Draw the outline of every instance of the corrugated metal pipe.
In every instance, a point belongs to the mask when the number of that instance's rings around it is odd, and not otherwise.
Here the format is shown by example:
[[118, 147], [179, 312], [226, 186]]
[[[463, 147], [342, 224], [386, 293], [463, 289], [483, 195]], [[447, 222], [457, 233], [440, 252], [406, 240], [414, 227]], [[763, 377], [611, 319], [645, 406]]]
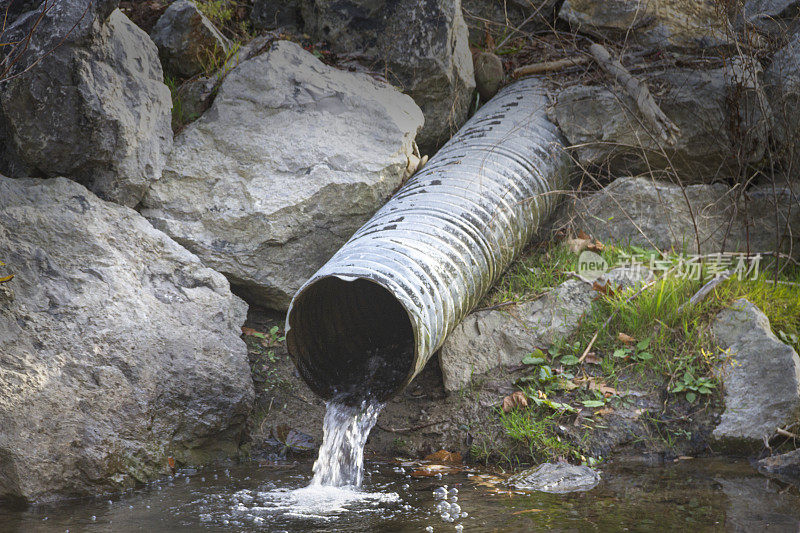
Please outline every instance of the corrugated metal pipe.
[[320, 397], [355, 404], [369, 396], [383, 402], [404, 388], [421, 370], [457, 324], [474, 307], [527, 243], [550, 213], [567, 180], [568, 160], [559, 131], [546, 117], [547, 98], [541, 82], [530, 77], [506, 87], [476, 113], [445, 146], [312, 277], [296, 293], [287, 314], [286, 331], [288, 349], [303, 379]]

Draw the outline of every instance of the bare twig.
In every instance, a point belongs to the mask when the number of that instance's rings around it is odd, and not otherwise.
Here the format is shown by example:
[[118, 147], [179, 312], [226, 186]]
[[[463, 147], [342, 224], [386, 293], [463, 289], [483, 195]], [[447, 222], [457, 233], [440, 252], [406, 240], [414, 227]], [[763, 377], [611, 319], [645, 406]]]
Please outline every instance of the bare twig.
[[617, 60], [612, 59], [606, 48], [596, 43], [590, 46], [590, 52], [599, 65], [622, 85], [627, 93], [632, 97], [641, 113], [654, 128], [661, 139], [672, 145], [680, 131], [676, 125], [664, 114], [651, 95], [646, 85], [631, 75], [629, 71]]
[[689, 301], [681, 305], [678, 309], [678, 313], [682, 313], [687, 306], [694, 306], [704, 301], [713, 290], [719, 285], [731, 277], [734, 271], [727, 270], [705, 284], [691, 297]]
[[589, 56], [581, 56], [577, 57], [571, 57], [552, 61], [530, 64], [516, 68], [513, 72], [513, 77], [518, 77], [550, 72], [558, 71], [566, 67], [583, 65], [590, 61]]

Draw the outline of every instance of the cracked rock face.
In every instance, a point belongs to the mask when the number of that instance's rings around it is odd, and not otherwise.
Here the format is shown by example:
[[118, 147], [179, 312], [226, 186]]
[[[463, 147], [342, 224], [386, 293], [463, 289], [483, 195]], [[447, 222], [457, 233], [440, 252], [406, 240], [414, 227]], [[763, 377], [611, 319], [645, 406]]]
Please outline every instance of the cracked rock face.
[[712, 325], [714, 335], [722, 348], [729, 350], [729, 356], [719, 370], [720, 377], [725, 395], [725, 408], [719, 425], [714, 429], [713, 436], [724, 443], [754, 446], [760, 449], [764, 437], [770, 438], [778, 428], [797, 421], [800, 416], [800, 359], [792, 347], [781, 342], [771, 331], [769, 320], [761, 310], [745, 299], [740, 299], [719, 314]]
[[117, 491], [168, 472], [168, 456], [181, 463], [197, 463], [238, 454], [254, 395], [245, 345], [239, 336], [247, 305], [232, 294], [224, 277], [201, 264], [198, 258], [155, 229], [134, 210], [100, 200], [83, 186], [66, 179], [13, 179], [0, 176], [0, 258], [15, 278], [0, 286], [0, 498], [18, 497], [37, 502]]
[[154, 184], [143, 202], [142, 215], [201, 258], [205, 264], [226, 275], [246, 300], [278, 309], [286, 309], [294, 293], [390, 196], [408, 174], [409, 161], [414, 160], [413, 140], [424, 119], [411, 98], [364, 75], [340, 71], [325, 65], [293, 42], [280, 41], [266, 52], [242, 63], [226, 77], [210, 110], [178, 136], [161, 181]]
[[[16, 63], [8, 75], [13, 77], [0, 85], [0, 171], [12, 177], [45, 177], [66, 176], [85, 185], [102, 198], [132, 207], [137, 205], [150, 182], [158, 179], [172, 143], [170, 91], [164, 83], [156, 48], [148, 36], [116, 8], [116, 1], [75, 0], [50, 2], [22, 14], [3, 33], [1, 41], [21, 39], [35, 27], [27, 47], [11, 51]], [[49, 9], [40, 21], [39, 10]]]

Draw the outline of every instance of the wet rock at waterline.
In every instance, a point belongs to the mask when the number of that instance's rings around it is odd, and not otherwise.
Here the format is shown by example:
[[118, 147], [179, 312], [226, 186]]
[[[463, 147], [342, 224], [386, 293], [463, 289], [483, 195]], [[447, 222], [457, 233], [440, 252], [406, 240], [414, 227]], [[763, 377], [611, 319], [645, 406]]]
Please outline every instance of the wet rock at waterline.
[[560, 338], [566, 337], [577, 327], [580, 318], [591, 306], [593, 292], [589, 283], [570, 279], [538, 299], [516, 305], [512, 308], [478, 311], [468, 315], [447, 338], [440, 352], [439, 358], [445, 390], [455, 391], [468, 385], [474, 375], [478, 375], [498, 366], [519, 364], [524, 356], [538, 347], [546, 347]]
[[559, 17], [568, 23], [576, 31], [614, 41], [625, 41], [630, 44], [668, 48], [699, 49], [722, 46], [730, 43], [730, 30], [714, 2], [699, 2], [695, 0], [661, 0], [645, 2], [638, 0], [566, 0], [560, 8]]
[[796, 484], [800, 484], [800, 448], [787, 453], [776, 455], [762, 459], [757, 462], [757, 467], [760, 472], [767, 475], [773, 475], [790, 481]]
[[729, 308], [719, 313], [712, 325], [713, 334], [722, 349], [728, 350], [727, 357], [718, 370], [724, 392], [725, 408], [719, 424], [713, 431], [713, 437], [725, 444], [750, 446], [760, 449], [763, 445], [764, 439], [773, 436], [777, 429], [797, 421], [800, 416], [800, 357], [790, 346], [779, 341], [771, 331], [769, 321], [762, 311], [745, 299], [739, 299]]
[[587, 466], [579, 466], [566, 463], [545, 463], [535, 468], [523, 471], [509, 478], [508, 483], [511, 487], [522, 490], [537, 491], [559, 494], [563, 493], [592, 490], [600, 481], [599, 474]]
[[327, 66], [296, 44], [280, 40], [266, 52], [240, 64], [225, 79], [210, 110], [178, 136], [162, 179], [152, 187], [143, 203], [142, 213], [154, 224], [196, 254], [207, 265], [225, 274], [247, 300], [284, 310], [297, 289], [379, 208], [415, 167], [413, 139], [424, 118], [410, 97], [360, 74], [345, 72]]
[[327, 41], [336, 53], [355, 54], [374, 65], [379, 72], [386, 73], [387, 80], [412, 97], [423, 111], [425, 123], [416, 141], [424, 154], [430, 155], [454, 133], [466, 120], [475, 83], [473, 67], [468, 40], [468, 31], [462, 15], [460, 0], [379, 0], [366, 2], [362, 0], [309, 0], [302, 3], [302, 15], [305, 25], [305, 31], [317, 39]]
[[797, 208], [796, 194], [800, 189], [796, 183], [756, 186], [745, 191], [720, 184], [686, 186], [684, 191], [680, 185], [639, 176], [639, 178], [618, 178], [601, 190], [569, 200], [560, 216], [563, 220], [569, 220], [595, 238], [605, 242], [628, 243], [649, 248], [690, 253], [714, 253], [722, 251], [759, 252], [779, 250], [800, 254], [798, 247], [792, 244], [793, 236], [800, 234], [800, 212]]
[[[9, 73], [13, 78], [0, 85], [0, 156], [0, 171], [13, 177], [42, 176], [66, 176], [82, 183], [103, 198], [132, 207], [138, 203], [150, 182], [158, 179], [172, 143], [170, 91], [164, 84], [156, 48], [146, 34], [115, 8], [117, 2], [76, 1], [42, 4], [38, 9], [48, 9], [26, 46], [12, 51], [18, 59]], [[10, 42], [25, 36], [40, 17], [37, 9], [23, 14], [3, 33], [3, 41]]]
[[674, 143], [662, 142], [641, 117], [633, 99], [612, 87], [575, 85], [559, 92], [548, 114], [575, 148], [571, 150], [582, 165], [600, 167], [615, 175], [647, 173], [658, 179], [673, 180], [677, 175], [684, 184], [708, 182], [728, 178], [735, 174], [740, 165], [760, 162], [765, 155], [771, 124], [769, 105], [763, 90], [760, 63], [750, 58], [737, 58], [728, 65], [709, 70], [677, 69], [642, 74], [640, 79], [649, 85], [661, 109], [680, 130]]
[[224, 58], [232, 44], [190, 0], [179, 0], [169, 6], [157, 22], [150, 35], [157, 47], [165, 70], [183, 77], [189, 77], [199, 73], [209, 64], [214, 64], [218, 58]]
[[132, 210], [100, 200], [80, 184], [61, 178], [42, 180], [0, 178], [0, 257], [15, 278], [0, 286], [0, 497], [21, 497], [35, 502], [118, 490], [167, 472], [169, 458], [194, 464], [238, 454], [254, 395], [245, 345], [240, 338], [240, 327], [245, 318], [246, 305], [230, 293], [227, 281]]

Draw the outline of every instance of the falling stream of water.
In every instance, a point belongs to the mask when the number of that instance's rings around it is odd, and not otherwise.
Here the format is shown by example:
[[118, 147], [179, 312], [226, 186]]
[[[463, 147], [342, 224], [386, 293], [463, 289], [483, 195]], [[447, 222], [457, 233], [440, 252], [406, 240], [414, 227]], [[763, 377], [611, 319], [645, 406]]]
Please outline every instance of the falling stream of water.
[[310, 486], [354, 487], [359, 488], [362, 482], [364, 465], [363, 452], [368, 435], [375, 424], [384, 404], [372, 401], [364, 401], [358, 408], [332, 401], [327, 403], [323, 429], [324, 434], [318, 457], [313, 467], [314, 475]]

